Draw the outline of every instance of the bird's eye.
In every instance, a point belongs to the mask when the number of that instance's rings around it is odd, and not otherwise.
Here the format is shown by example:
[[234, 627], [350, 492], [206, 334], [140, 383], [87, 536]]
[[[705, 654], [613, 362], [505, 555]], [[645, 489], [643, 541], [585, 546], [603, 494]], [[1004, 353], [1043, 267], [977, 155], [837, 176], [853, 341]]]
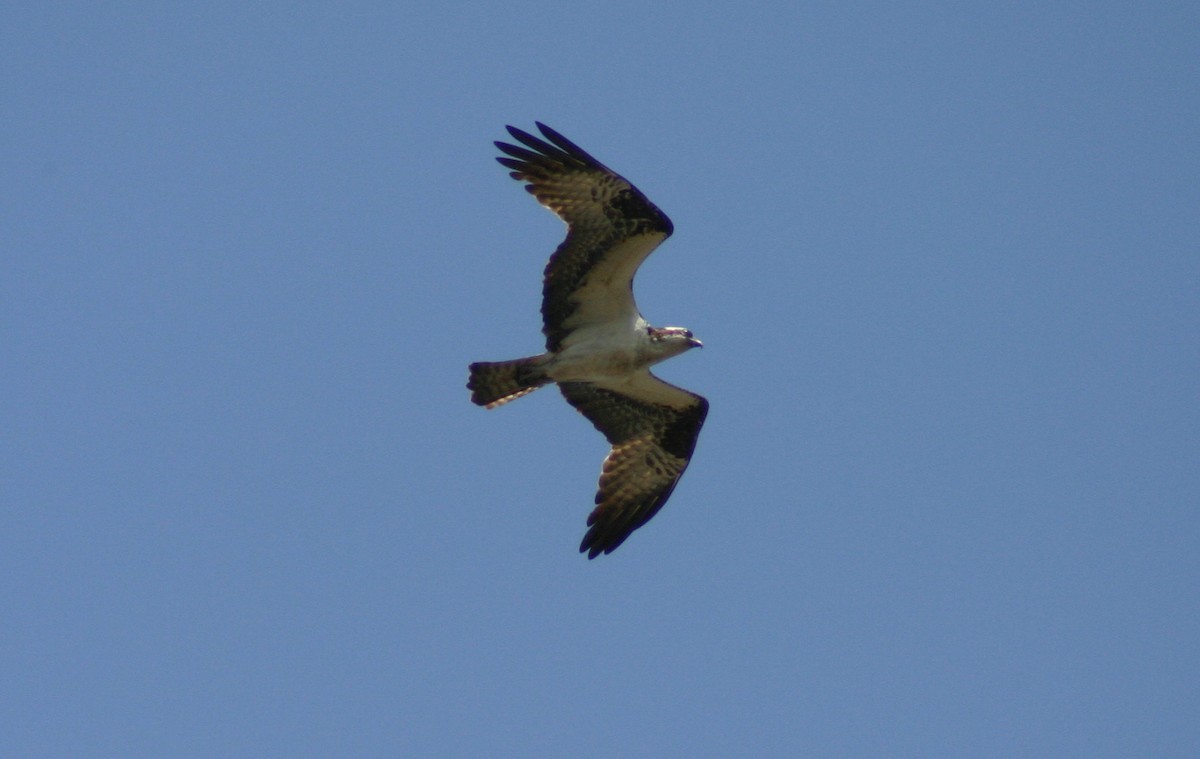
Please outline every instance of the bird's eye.
[[687, 338], [693, 338], [693, 333], [689, 330], [685, 330], [683, 335]]

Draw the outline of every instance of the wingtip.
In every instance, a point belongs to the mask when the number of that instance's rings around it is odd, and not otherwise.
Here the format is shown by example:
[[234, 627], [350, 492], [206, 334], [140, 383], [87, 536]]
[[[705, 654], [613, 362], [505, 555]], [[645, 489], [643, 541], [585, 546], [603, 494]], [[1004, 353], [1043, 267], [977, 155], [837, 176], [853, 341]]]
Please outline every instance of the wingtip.
[[611, 528], [601, 531], [594, 525], [594, 520], [589, 520], [589, 528], [582, 541], [579, 549], [580, 553], [586, 553], [589, 560], [596, 558], [602, 554], [606, 555], [610, 554], [623, 544], [632, 531], [614, 533]]
[[605, 549], [597, 545], [590, 545], [586, 538], [579, 548], [579, 553], [586, 553], [589, 561], [593, 560], [602, 554], [606, 554], [610, 553], [612, 549]]
[[530, 140], [532, 140], [534, 145], [542, 141], [539, 138], [521, 129], [511, 125], [506, 125], [506, 129], [511, 136], [518, 141], [526, 145], [530, 145]]
[[595, 530], [590, 527], [594, 520], [589, 518], [588, 522], [589, 528], [581, 541], [579, 548], [579, 553], [586, 553], [588, 560], [592, 560], [601, 554], [603, 551], [599, 544], [598, 536]]

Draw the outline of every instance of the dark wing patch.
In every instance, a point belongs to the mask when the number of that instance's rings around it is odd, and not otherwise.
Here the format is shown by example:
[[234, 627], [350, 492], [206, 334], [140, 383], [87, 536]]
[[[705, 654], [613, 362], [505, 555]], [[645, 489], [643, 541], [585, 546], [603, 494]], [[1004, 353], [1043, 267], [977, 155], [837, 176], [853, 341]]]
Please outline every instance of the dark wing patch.
[[495, 145], [506, 154], [496, 160], [510, 170], [511, 177], [527, 182], [526, 189], [568, 225], [568, 235], [551, 257], [544, 271], [542, 317], [547, 350], [558, 351], [571, 332], [580, 325], [627, 316], [632, 319], [638, 316], [632, 294], [632, 279], [640, 263], [674, 230], [671, 220], [649, 200], [637, 188], [551, 128], [536, 122], [544, 140], [509, 125], [508, 132], [525, 147], [496, 141]]
[[[579, 548], [591, 559], [602, 553], [611, 553], [634, 531], [651, 519], [665, 504], [688, 465], [708, 409], [708, 400], [662, 381], [645, 370], [619, 390], [587, 382], [565, 382], [558, 385], [566, 400], [591, 421], [613, 446], [603, 464], [594, 509], [587, 520], [588, 530]], [[643, 390], [653, 391], [652, 399]]]

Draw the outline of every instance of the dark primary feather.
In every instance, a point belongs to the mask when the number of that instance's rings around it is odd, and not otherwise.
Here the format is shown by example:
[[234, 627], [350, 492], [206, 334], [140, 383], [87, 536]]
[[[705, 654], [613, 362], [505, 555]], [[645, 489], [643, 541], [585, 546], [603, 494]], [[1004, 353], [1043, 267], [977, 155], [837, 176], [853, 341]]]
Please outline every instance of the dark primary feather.
[[[508, 156], [497, 157], [497, 161], [511, 170], [511, 177], [527, 182], [526, 189], [568, 224], [568, 235], [551, 257], [544, 271], [542, 315], [548, 350], [557, 351], [571, 331], [590, 318], [611, 318], [613, 309], [635, 310], [629, 283], [642, 260], [674, 230], [669, 218], [633, 185], [554, 130], [537, 121], [544, 140], [509, 125], [508, 131], [522, 146], [497, 141], [495, 145]], [[605, 291], [585, 304], [578, 296], [594, 273], [609, 275], [619, 271], [621, 283], [613, 282], [612, 287], [623, 287], [626, 292]], [[590, 314], [589, 307], [603, 313]]]
[[613, 447], [604, 462], [595, 501], [597, 505], [588, 518], [588, 530], [579, 548], [591, 558], [613, 551], [634, 531], [651, 519], [665, 504], [688, 465], [708, 409], [708, 402], [704, 398], [668, 384], [647, 373], [630, 387], [636, 393], [645, 388], [659, 395], [669, 395], [674, 403], [667, 405], [587, 382], [565, 382], [558, 385], [566, 400], [589, 419]]

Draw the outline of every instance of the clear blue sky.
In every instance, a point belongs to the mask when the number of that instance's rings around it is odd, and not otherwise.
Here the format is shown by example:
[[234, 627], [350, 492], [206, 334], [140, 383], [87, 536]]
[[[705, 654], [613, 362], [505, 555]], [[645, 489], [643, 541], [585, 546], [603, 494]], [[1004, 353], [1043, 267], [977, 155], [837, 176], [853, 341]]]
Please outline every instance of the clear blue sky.
[[[3, 354], [0, 453], [0, 755], [8, 757], [1134, 757], [1200, 757], [1200, 7], [1193, 3], [617, 3], [243, 4], [24, 4], [4, 10], [0, 25], [0, 324]], [[576, 553], [606, 444], [552, 389], [489, 413], [468, 403], [466, 364], [539, 351], [540, 273], [563, 228], [492, 160], [505, 124], [550, 124], [635, 182], [673, 218], [677, 232], [640, 273], [636, 295], [651, 322], [691, 327], [707, 346], [661, 366], [660, 374], [712, 401], [693, 463], [667, 507], [614, 554], [590, 562]]]

